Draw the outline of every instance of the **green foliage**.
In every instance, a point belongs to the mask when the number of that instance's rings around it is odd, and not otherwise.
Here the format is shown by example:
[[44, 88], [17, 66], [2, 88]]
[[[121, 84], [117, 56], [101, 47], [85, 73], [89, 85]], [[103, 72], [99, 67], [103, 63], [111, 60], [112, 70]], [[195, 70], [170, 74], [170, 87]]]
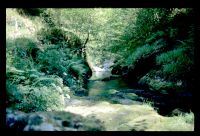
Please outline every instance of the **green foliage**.
[[[46, 21], [43, 29], [37, 31], [33, 31], [38, 37], [31, 37], [27, 38], [20, 35], [7, 38], [6, 53], [6, 76], [7, 80], [6, 84], [7, 90], [7, 105], [19, 110], [26, 111], [24, 112], [55, 110], [61, 110], [64, 105], [64, 96], [70, 92], [66, 92], [66, 88], [63, 84], [73, 87], [77, 90], [83, 87], [88, 77], [87, 76], [89, 69], [85, 61], [81, 57], [82, 50], [80, 38], [73, 32], [63, 30], [60, 26], [55, 20], [53, 10], [39, 9], [24, 9], [18, 10], [22, 14], [28, 16], [35, 16], [40, 15], [38, 19]], [[18, 24], [19, 24], [20, 20], [11, 20], [8, 13], [8, 19], [15, 23], [7, 25], [10, 30], [15, 29], [15, 26], [21, 33], [21, 29]], [[12, 14], [15, 14], [21, 19], [27, 20], [24, 16], [20, 16], [14, 9]], [[30, 20], [28, 19], [30, 23], [36, 23], [33, 18]], [[10, 36], [14, 31], [8, 31]], [[50, 23], [54, 23], [53, 27]]]
[[[149, 34], [154, 31], [154, 29], [158, 28], [162, 23], [163, 19], [167, 19], [164, 17], [166, 17], [169, 11], [168, 9], [163, 9], [159, 8], [153, 9], [149, 8], [151, 9], [146, 8], [148, 9], [142, 9], [138, 12], [137, 16], [136, 25], [135, 23], [136, 27], [135, 32], [137, 38], [143, 38], [141, 39], [148, 38], [146, 37], [150, 35]], [[148, 20], [149, 21], [144, 21], [144, 20]]]
[[[179, 49], [175, 49], [171, 51], [166, 52], [160, 55], [156, 58], [158, 64], [166, 64], [172, 62], [172, 61], [177, 62], [183, 63], [184, 61], [184, 63], [188, 61], [188, 59], [185, 53], [184, 54], [185, 49], [183, 48], [177, 48]], [[188, 62], [191, 63], [191, 61]]]
[[157, 59], [156, 60], [157, 64], [162, 65], [163, 71], [165, 74], [171, 78], [184, 78], [184, 75], [188, 73], [191, 69], [193, 66], [193, 62], [192, 58], [189, 57], [186, 52], [188, 50], [184, 48], [179, 48], [163, 53], [155, 58]]
[[48, 74], [60, 74], [58, 75], [62, 74], [62, 73], [67, 71], [67, 66], [68, 66], [70, 62], [67, 58], [69, 58], [69, 56], [60, 50], [52, 49], [48, 49], [43, 52], [39, 53], [37, 59], [36, 59], [38, 63], [39, 67], [40, 65], [40, 70], [46, 73], [48, 72]]
[[21, 102], [23, 99], [23, 94], [18, 90], [16, 85], [11, 83], [11, 81], [7, 80], [6, 81], [6, 96], [7, 96], [6, 100], [6, 104], [9, 108], [11, 105], [11, 107], [16, 104]]
[[18, 38], [14, 40], [8, 39], [6, 42], [6, 50], [7, 50], [6, 54], [6, 58], [8, 62], [6, 63], [12, 65], [18, 69], [25, 69], [32, 68], [33, 66], [33, 61], [32, 59], [36, 56], [33, 56], [33, 50], [39, 50], [37, 46], [37, 42], [31, 39], [25, 38]]
[[35, 78], [33, 81], [32, 87], [33, 86], [37, 86], [35, 87], [40, 86], [51, 86], [53, 84], [57, 86], [61, 86], [62, 87], [63, 86], [63, 82], [62, 78], [57, 77], [59, 76], [53, 75], [48, 75], [50, 76], [36, 78], [38, 76], [34, 76], [33, 74], [29, 76], [32, 78]]
[[[125, 28], [122, 28], [124, 31], [121, 37], [119, 37], [120, 40], [111, 45], [110, 47], [111, 52], [116, 52], [121, 55], [120, 59], [131, 57], [129, 54], [132, 54], [136, 49], [141, 47], [147, 44], [151, 44], [157, 40], [162, 39], [167, 40], [169, 37], [171, 41], [174, 40], [178, 40], [176, 39], [181, 37], [178, 35], [184, 35], [182, 34], [186, 32], [179, 31], [181, 29], [186, 26], [176, 25], [177, 23], [178, 25], [180, 20], [182, 24], [182, 20], [178, 19], [178, 15], [182, 15], [186, 18], [183, 18], [187, 20], [186, 16], [191, 12], [191, 9], [179, 9], [173, 8], [169, 9], [157, 8], [151, 9], [153, 8], [150, 8], [146, 9], [139, 9], [135, 11], [134, 17], [130, 17], [127, 21], [128, 23]], [[121, 60], [121, 66], [122, 64], [127, 62], [122, 61]], [[169, 46], [173, 46], [171, 42]], [[178, 27], [182, 27], [182, 28], [178, 28]], [[187, 28], [185, 28], [187, 32]]]
[[161, 91], [161, 93], [165, 93], [165, 91], [171, 91], [169, 90], [175, 88], [175, 86], [173, 82], [162, 81], [158, 82], [159, 81], [152, 79], [154, 80], [150, 80], [150, 82], [148, 84], [150, 85], [150, 89], [156, 90], [157, 91]]
[[61, 95], [50, 86], [45, 86], [34, 88], [36, 87], [23, 86], [25, 87], [21, 87], [22, 91], [26, 93], [24, 93], [24, 98], [22, 102], [14, 107], [17, 108], [19, 110], [26, 112], [44, 111], [49, 111], [60, 110], [63, 108], [64, 104], [64, 102]]
[[88, 69], [87, 64], [86, 66], [82, 60], [82, 62], [80, 61], [74, 65], [72, 63], [71, 70], [73, 70], [78, 76], [83, 77], [81, 76], [86, 75], [89, 70], [89, 67]]
[[65, 41], [65, 35], [64, 31], [58, 28], [45, 28], [41, 29], [37, 34], [37, 38], [44, 44], [45, 43], [54, 44], [58, 44], [64, 41]]
[[151, 71], [144, 76], [139, 80], [139, 83], [143, 85], [148, 85], [148, 86], [151, 90], [160, 91], [160, 93], [171, 93], [170, 91], [174, 90], [175, 89], [179, 87], [173, 82], [165, 80], [161, 74], [163, 72], [159, 71], [153, 70]]
[[160, 39], [156, 41], [151, 45], [147, 44], [141, 47], [139, 47], [130, 55], [129, 56], [127, 60], [127, 65], [131, 65], [137, 63], [140, 59], [144, 59], [150, 56], [163, 50], [163, 49], [166, 45], [165, 41], [162, 39]]
[[[156, 66], [151, 64], [151, 72], [145, 71], [148, 73], [140, 79], [139, 83], [145, 84], [149, 86], [152, 90], [162, 91], [163, 92], [171, 90], [176, 91], [184, 91], [186, 87], [194, 81], [194, 74], [192, 74], [194, 69], [194, 34], [193, 9], [178, 9], [174, 8], [170, 9], [163, 9], [158, 8], [154, 9], [139, 9], [136, 13], [136, 17], [129, 21], [126, 27], [122, 37], [119, 38], [124, 42], [119, 42], [113, 45], [113, 51], [121, 55], [117, 60], [116, 66], [127, 66], [131, 69], [134, 70], [139, 63], [139, 65], [150, 58], [154, 57], [155, 59], [150, 60], [156, 60]], [[152, 75], [152, 69], [155, 72]], [[147, 63], [142, 65], [142, 66], [147, 65]], [[155, 63], [152, 61], [153, 64]], [[185, 21], [185, 23], [182, 22]]]
[[[60, 26], [59, 21], [64, 21], [61, 18], [75, 23], [76, 17], [73, 21], [68, 18], [64, 18], [68, 15], [65, 13], [63, 13], [63, 10], [59, 10], [47, 9], [42, 16], [42, 17], [47, 25], [37, 33], [37, 37], [42, 43], [44, 47], [45, 47], [43, 52], [38, 53], [36, 60], [38, 64], [39, 70], [46, 73], [47, 74], [54, 74], [58, 75], [63, 78], [65, 84], [72, 86], [76, 85], [78, 81], [75, 80], [82, 80], [78, 78], [89, 78], [81, 75], [87, 75], [88, 68], [89, 67], [85, 65], [85, 61], [81, 58], [82, 50], [86, 47], [82, 47], [82, 41], [72, 29], [69, 31], [65, 29]], [[71, 10], [67, 10], [70, 14]], [[77, 69], [81, 64], [81, 68]], [[72, 14], [74, 14], [73, 12], [76, 11], [72, 10]], [[87, 33], [87, 29], [82, 31], [86, 31]], [[65, 16], [60, 16], [62, 14]], [[77, 19], [80, 21], [78, 17]], [[80, 28], [75, 27], [78, 29]]]
[[79, 75], [86, 74], [88, 70], [88, 67], [84, 64], [84, 60], [80, 57], [76, 57], [75, 54], [72, 54], [72, 51], [62, 48], [48, 48], [43, 52], [38, 53], [37, 61], [38, 63], [39, 69], [44, 72], [48, 74], [56, 74], [62, 77], [65, 72], [67, 74], [72, 71], [69, 71], [73, 69], [75, 73], [76, 73]]
[[158, 31], [154, 33], [149, 37], [151, 38], [146, 39], [145, 43], [146, 42], [147, 43], [151, 43], [155, 41], [157, 39], [159, 39], [165, 36], [166, 35], [165, 32], [161, 31]]
[[57, 46], [59, 45], [60, 47], [71, 48], [77, 50], [80, 55], [81, 53], [81, 41], [74, 33], [65, 31], [62, 29], [55, 27], [51, 27], [53, 28], [44, 28], [40, 30], [37, 34], [37, 36], [38, 40], [39, 40], [44, 44], [56, 44]]
[[[148, 42], [152, 40], [156, 37], [164, 35], [162, 31], [158, 31], [165, 23], [163, 22], [167, 22], [167, 18], [166, 17], [170, 12], [170, 10], [168, 9], [154, 8], [156, 9], [149, 8], [145, 9], [139, 9], [136, 15], [135, 20], [130, 21], [131, 24], [132, 22], [132, 25], [128, 25], [126, 29], [130, 29], [133, 31], [129, 32], [127, 31], [123, 34], [130, 38], [126, 39], [129, 41], [127, 42], [132, 44], [127, 44], [133, 48], [135, 48], [145, 44], [145, 42]], [[157, 33], [154, 33], [155, 32]], [[152, 38], [149, 38], [150, 37]]]
[[[36, 71], [37, 70], [21, 71], [13, 68], [9, 68], [7, 72], [8, 79], [6, 83], [7, 91], [8, 102], [8, 106], [12, 106], [14, 108], [27, 112], [40, 111], [55, 110], [59, 110], [64, 106], [64, 102], [62, 94], [63, 93], [61, 88], [63, 88], [63, 80], [57, 76], [52, 75], [50, 76], [43, 76], [45, 75]], [[17, 86], [15, 85], [18, 84]]]

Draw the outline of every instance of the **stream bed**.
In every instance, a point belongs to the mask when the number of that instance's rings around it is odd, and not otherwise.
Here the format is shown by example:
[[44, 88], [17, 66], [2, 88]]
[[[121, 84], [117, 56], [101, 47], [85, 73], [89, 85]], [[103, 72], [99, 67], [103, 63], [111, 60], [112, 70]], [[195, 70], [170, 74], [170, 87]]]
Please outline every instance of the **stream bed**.
[[[180, 117], [170, 117], [164, 116], [160, 114], [158, 108], [163, 108], [164, 110], [168, 109], [165, 104], [163, 105], [162, 101], [166, 102], [165, 101], [164, 97], [155, 93], [149, 93], [147, 89], [147, 91], [139, 89], [132, 89], [126, 84], [122, 78], [109, 79], [109, 71], [106, 75], [106, 73], [100, 74], [93, 73], [94, 76], [89, 80], [87, 87], [88, 91], [88, 95], [80, 97], [78, 96], [73, 96], [68, 102], [65, 111], [73, 113], [78, 114], [84, 117], [92, 117], [100, 120], [103, 125], [107, 131], [163, 131], [176, 131], [183, 130], [190, 131], [194, 129], [194, 124], [185, 122], [185, 120]], [[148, 98], [152, 98], [150, 102], [146, 101]], [[97, 76], [98, 74], [101, 75], [99, 79]], [[158, 100], [157, 102], [154, 102], [153, 99]], [[173, 107], [171, 104], [169, 107]], [[175, 120], [179, 120], [178, 122]], [[174, 125], [167, 125], [172, 124]]]

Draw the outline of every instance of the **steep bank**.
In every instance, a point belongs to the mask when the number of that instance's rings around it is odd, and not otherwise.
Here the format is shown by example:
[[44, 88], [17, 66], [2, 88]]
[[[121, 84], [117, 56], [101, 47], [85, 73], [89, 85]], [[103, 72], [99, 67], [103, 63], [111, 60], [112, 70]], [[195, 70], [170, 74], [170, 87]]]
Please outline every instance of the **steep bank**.
[[[130, 38], [128, 41], [123, 44], [127, 46], [127, 48], [125, 48], [126, 54], [121, 53], [123, 58], [116, 60], [112, 70], [112, 74], [117, 74], [122, 76], [129, 84], [134, 89], [136, 86], [150, 94], [158, 93], [160, 95], [166, 96], [165, 101], [170, 101], [171, 99], [175, 102], [168, 105], [176, 106], [186, 111], [193, 110], [193, 101], [192, 96], [195, 89], [194, 86], [195, 86], [194, 55], [194, 45], [195, 23], [195, 13], [194, 9], [166, 9], [162, 10], [158, 8], [159, 9], [142, 9], [138, 12], [136, 22], [133, 22], [135, 26], [135, 30], [133, 30], [134, 35], [130, 35]], [[149, 20], [148, 24], [143, 20]], [[152, 101], [157, 100], [153, 98], [150, 98]], [[129, 33], [127, 33], [127, 38], [129, 35]]]
[[83, 55], [82, 48], [83, 42], [75, 33], [63, 30], [55, 21], [48, 9], [39, 10], [41, 9], [7, 9], [6, 14], [6, 90], [7, 97], [6, 106], [18, 110], [26, 112], [44, 111], [61, 110], [64, 105], [64, 99], [70, 97], [71, 94], [78, 95], [85, 95], [86, 91], [86, 86], [88, 78], [91, 76], [91, 71]]

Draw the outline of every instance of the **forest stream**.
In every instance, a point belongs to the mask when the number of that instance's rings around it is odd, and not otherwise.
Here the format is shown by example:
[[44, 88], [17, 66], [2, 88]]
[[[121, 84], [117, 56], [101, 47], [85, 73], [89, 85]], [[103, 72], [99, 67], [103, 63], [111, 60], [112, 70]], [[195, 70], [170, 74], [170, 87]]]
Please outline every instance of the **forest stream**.
[[19, 8], [15, 9], [6, 9], [6, 97], [5, 101], [6, 105], [6, 128], [10, 131], [14, 130], [31, 131], [194, 131], [194, 116], [193, 95], [196, 91], [195, 87], [196, 79], [194, 52], [196, 23], [196, 10], [191, 8], [91, 8], [79, 9], [63, 8], [59, 9], [47, 8]]
[[[93, 72], [93, 75], [89, 81], [88, 86], [88, 96], [83, 97], [79, 98], [78, 97], [74, 98], [71, 99], [67, 105], [68, 105], [65, 110], [74, 113], [79, 114], [83, 116], [93, 116], [98, 119], [100, 119], [105, 126], [107, 130], [130, 130], [134, 128], [128, 125], [129, 122], [134, 120], [142, 114], [140, 112], [136, 112], [138, 107], [142, 106], [129, 99], [122, 99], [112, 96], [117, 93], [119, 89], [128, 89], [128, 87], [124, 81], [120, 78], [112, 80], [106, 81], [102, 81], [101, 79], [108, 76], [110, 72], [106, 71], [100, 71], [102, 72], [97, 71], [99, 72]], [[150, 113], [156, 112], [152, 109], [145, 109]], [[147, 127], [143, 125], [138, 128], [142, 130], [147, 128]], [[140, 123], [139, 119], [136, 123], [139, 123], [140, 126], [143, 121]], [[157, 118], [160, 115], [156, 115]], [[136, 113], [134, 114], [131, 113]]]
[[[149, 105], [143, 102], [143, 98], [129, 91], [135, 89], [130, 89], [128, 85], [124, 82], [122, 78], [117, 78], [105, 81], [101, 79], [109, 79], [108, 76], [111, 75], [108, 71], [103, 71], [96, 73], [93, 70], [93, 75], [90, 79], [88, 85], [88, 96], [80, 97], [74, 96], [69, 100], [67, 102], [67, 106], [64, 110], [73, 113], [78, 114], [85, 117], [92, 117], [98, 119], [102, 122], [105, 127], [106, 131], [148, 131], [155, 130], [161, 123], [171, 117], [166, 117], [159, 114], [152, 106], [149, 101]], [[162, 131], [162, 126], [160, 128]], [[192, 126], [187, 126], [190, 128]], [[166, 126], [164, 126], [166, 130]]]

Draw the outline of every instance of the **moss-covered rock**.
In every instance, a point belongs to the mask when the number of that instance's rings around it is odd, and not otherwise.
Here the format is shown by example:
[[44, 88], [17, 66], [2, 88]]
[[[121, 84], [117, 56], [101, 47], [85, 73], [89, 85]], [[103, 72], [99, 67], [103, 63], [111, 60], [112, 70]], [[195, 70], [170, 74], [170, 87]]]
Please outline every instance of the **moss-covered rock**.
[[92, 72], [87, 63], [83, 60], [81, 60], [81, 57], [79, 61], [77, 61], [71, 65], [70, 69], [70, 73], [74, 78], [75, 76], [76, 88], [72, 89], [73, 91], [74, 89], [75, 94], [80, 95], [78, 96], [86, 95], [87, 93], [87, 89], [86, 91], [87, 85], [87, 83], [90, 76], [91, 78]]

